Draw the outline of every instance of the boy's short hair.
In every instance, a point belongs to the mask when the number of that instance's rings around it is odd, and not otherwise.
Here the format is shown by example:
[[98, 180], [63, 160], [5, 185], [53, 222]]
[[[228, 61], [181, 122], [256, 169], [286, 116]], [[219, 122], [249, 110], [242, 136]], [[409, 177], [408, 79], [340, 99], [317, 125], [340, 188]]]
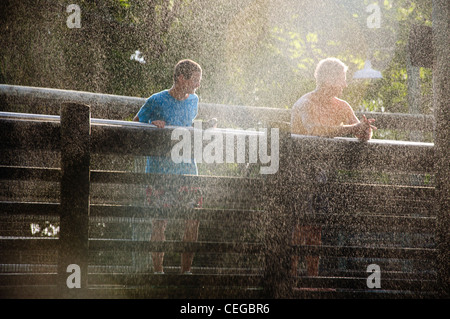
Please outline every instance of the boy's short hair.
[[189, 59], [185, 59], [180, 61], [175, 65], [174, 70], [173, 76], [174, 78], [174, 82], [176, 82], [179, 76], [183, 75], [185, 79], [190, 79], [193, 73], [198, 72], [202, 73], [202, 69], [201, 66], [197, 63]]
[[327, 58], [320, 61], [317, 66], [314, 73], [315, 79], [318, 84], [324, 83], [337, 78], [342, 72], [346, 73], [349, 67], [340, 60], [336, 58]]

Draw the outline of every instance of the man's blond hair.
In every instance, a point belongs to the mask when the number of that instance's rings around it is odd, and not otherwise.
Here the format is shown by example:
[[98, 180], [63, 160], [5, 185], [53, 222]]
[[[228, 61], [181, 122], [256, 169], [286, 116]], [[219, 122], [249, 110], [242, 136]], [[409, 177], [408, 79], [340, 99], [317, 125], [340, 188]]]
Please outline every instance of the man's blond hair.
[[342, 73], [342, 72], [346, 73], [348, 69], [348, 66], [344, 64], [340, 59], [330, 57], [332, 58], [327, 58], [320, 61], [316, 67], [314, 74], [317, 84], [329, 83], [338, 78]]

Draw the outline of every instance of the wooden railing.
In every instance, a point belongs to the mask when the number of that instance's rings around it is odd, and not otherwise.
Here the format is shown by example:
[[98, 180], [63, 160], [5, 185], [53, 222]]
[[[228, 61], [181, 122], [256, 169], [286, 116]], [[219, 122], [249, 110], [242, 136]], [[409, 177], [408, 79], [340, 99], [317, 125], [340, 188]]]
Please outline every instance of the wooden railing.
[[[0, 111], [59, 115], [60, 105], [67, 102], [87, 104], [91, 106], [91, 114], [93, 118], [116, 120], [122, 120], [133, 117], [145, 102], [145, 98], [65, 90], [0, 84]], [[291, 110], [285, 109], [231, 105], [225, 105], [210, 103], [200, 103], [198, 118], [203, 119], [217, 118], [219, 127], [234, 127], [246, 129], [248, 128], [267, 127], [275, 122], [285, 126], [290, 122]], [[404, 138], [420, 141], [432, 140], [435, 121], [433, 115], [394, 113], [370, 112], [357, 112], [358, 117], [365, 115], [376, 120], [376, 126], [381, 130], [394, 130], [407, 133]]]
[[[60, 117], [2, 113], [0, 117], [2, 159], [1, 168], [1, 185], [0, 291], [3, 298], [105, 297], [110, 298], [315, 298], [356, 297], [379, 298], [434, 298], [448, 295], [447, 261], [439, 257], [448, 244], [438, 232], [446, 226], [436, 213], [434, 182], [434, 145], [427, 143], [373, 140], [366, 143], [347, 138], [327, 139], [281, 133], [279, 143], [279, 171], [274, 175], [219, 176], [211, 175], [185, 176], [146, 174], [135, 169], [136, 158], [154, 154], [167, 154], [175, 142], [170, 137], [173, 128], [157, 129], [138, 123], [91, 119], [89, 107], [77, 104], [63, 104]], [[144, 205], [146, 185], [160, 185], [176, 191], [182, 187], [195, 187], [203, 190], [203, 208], [152, 208]], [[292, 231], [296, 225], [321, 226], [321, 245], [292, 243]], [[307, 276], [302, 261], [296, 275], [291, 275], [290, 262], [293, 256], [320, 256], [319, 276]], [[167, 218], [169, 222], [166, 242], [148, 241], [153, 218]], [[185, 243], [180, 236], [185, 218], [200, 219], [199, 241]], [[193, 275], [179, 275], [179, 254], [186, 251], [195, 252]], [[150, 251], [166, 251], [165, 275], [153, 275]], [[367, 267], [374, 264], [380, 267], [381, 288], [369, 286]], [[80, 288], [69, 288], [73, 269], [69, 265], [80, 266]], [[321, 195], [321, 201], [327, 203], [325, 211], [310, 206], [313, 194]]]

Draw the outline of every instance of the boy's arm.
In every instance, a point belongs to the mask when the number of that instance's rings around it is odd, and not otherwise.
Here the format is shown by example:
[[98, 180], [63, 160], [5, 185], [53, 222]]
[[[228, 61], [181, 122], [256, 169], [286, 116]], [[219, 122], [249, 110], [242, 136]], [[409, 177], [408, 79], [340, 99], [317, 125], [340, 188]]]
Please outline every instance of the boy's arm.
[[138, 112], [133, 119], [133, 121], [145, 123], [149, 123], [154, 107], [154, 102], [151, 96], [142, 106]]
[[189, 113], [191, 124], [190, 122], [190, 126], [193, 126], [194, 121], [196, 118], [198, 114], [198, 104], [199, 100], [197, 95], [195, 93], [194, 96], [195, 100], [193, 105], [191, 106], [190, 111], [190, 115]]
[[[150, 123], [158, 127], [159, 128], [164, 128], [166, 123], [164, 122], [166, 121], [159, 120], [155, 120]], [[140, 122], [144, 122], [145, 124], [145, 121], [140, 121], [140, 119], [138, 115], [136, 115], [133, 119], [133, 121]]]

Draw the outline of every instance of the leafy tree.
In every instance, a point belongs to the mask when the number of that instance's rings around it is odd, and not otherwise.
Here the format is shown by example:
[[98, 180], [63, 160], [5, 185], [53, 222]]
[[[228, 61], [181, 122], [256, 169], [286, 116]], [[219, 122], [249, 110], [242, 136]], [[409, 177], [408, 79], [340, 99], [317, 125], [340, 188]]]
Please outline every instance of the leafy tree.
[[[366, 59], [370, 58], [374, 68], [383, 72], [383, 79], [372, 82], [351, 81], [344, 97], [357, 109], [361, 108], [377, 111], [408, 112], [407, 51], [409, 31], [413, 24], [431, 25], [431, 1], [427, 0], [344, 0], [340, 1], [328, 0], [307, 1], [289, 0], [107, 0], [103, 1], [89, 0], [76, 1], [81, 11], [81, 28], [68, 28], [66, 21], [70, 13], [66, 12], [69, 1], [25, 0], [20, 2], [5, 0], [0, 3], [0, 78], [6, 83], [78, 90], [145, 97], [172, 84], [172, 66], [181, 58], [191, 58], [199, 62], [205, 70], [202, 86], [198, 92], [203, 102], [289, 108], [301, 95], [314, 88], [313, 70], [318, 61], [326, 56], [336, 56], [349, 65], [349, 78], [357, 70], [362, 68]], [[431, 93], [431, 69], [420, 68], [422, 96], [429, 97]], [[380, 28], [368, 28], [368, 20], [373, 13], [367, 8], [374, 3], [378, 4], [381, 16]], [[431, 98], [425, 98], [421, 112], [429, 112]]]

